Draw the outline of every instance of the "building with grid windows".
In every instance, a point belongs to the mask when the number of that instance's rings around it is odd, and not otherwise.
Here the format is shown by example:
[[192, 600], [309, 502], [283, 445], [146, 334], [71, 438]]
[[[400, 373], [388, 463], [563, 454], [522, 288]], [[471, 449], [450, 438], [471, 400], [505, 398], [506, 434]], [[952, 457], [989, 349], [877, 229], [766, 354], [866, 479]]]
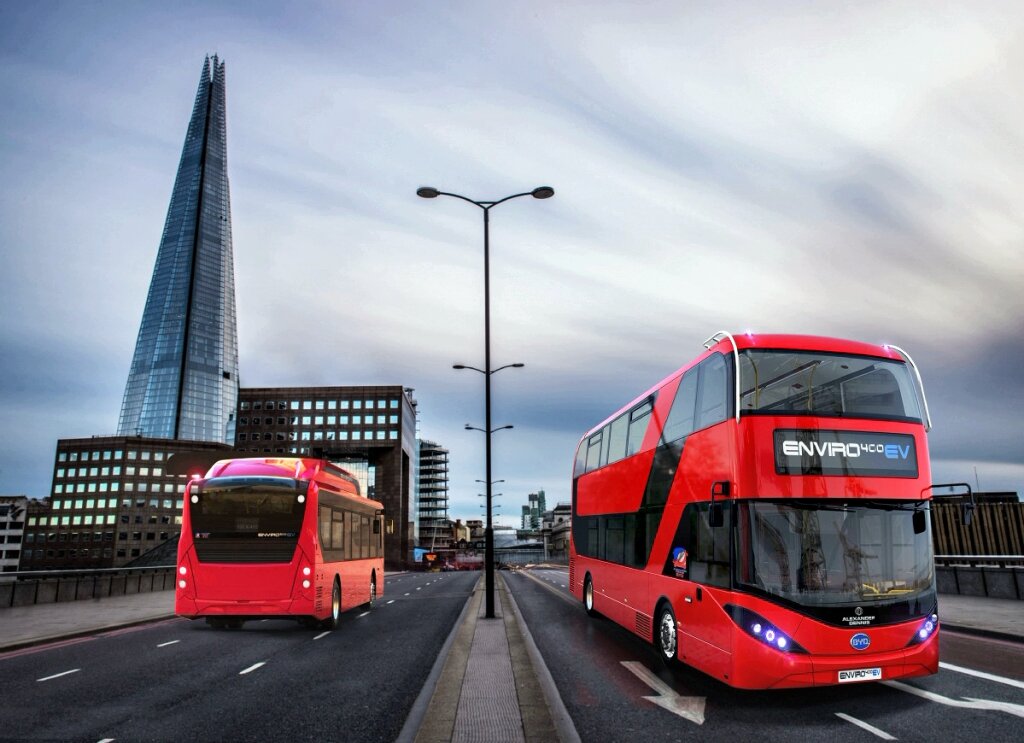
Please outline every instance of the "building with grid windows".
[[[18, 570], [21, 555], [28, 504], [28, 497], [21, 495], [15, 496], [0, 496], [0, 573], [14, 572]], [[0, 574], [0, 581], [5, 579]]]
[[431, 550], [448, 548], [451, 544], [451, 525], [448, 519], [448, 473], [449, 451], [436, 442], [421, 440], [419, 448], [419, 473], [418, 477], [419, 489], [419, 546]]
[[416, 404], [410, 389], [399, 386], [336, 386], [328, 387], [242, 388], [239, 392], [236, 442], [237, 456], [322, 456], [350, 471], [359, 480], [362, 493], [383, 503], [385, 516], [385, 563], [390, 567], [404, 567], [412, 557], [417, 511], [415, 475], [419, 450], [416, 439]]
[[204, 63], [173, 190], [125, 390], [117, 435], [219, 442], [233, 445], [238, 383], [238, 357], [229, 188], [227, 173], [225, 81], [224, 63], [214, 56]]
[[32, 501], [28, 506], [20, 563], [20, 570], [83, 569], [121, 567], [163, 542], [176, 537], [180, 531], [182, 503], [186, 477], [168, 474], [166, 464], [171, 454], [204, 450], [224, 452], [225, 459], [233, 455], [232, 448], [219, 443], [115, 436], [58, 440], [49, 502]]

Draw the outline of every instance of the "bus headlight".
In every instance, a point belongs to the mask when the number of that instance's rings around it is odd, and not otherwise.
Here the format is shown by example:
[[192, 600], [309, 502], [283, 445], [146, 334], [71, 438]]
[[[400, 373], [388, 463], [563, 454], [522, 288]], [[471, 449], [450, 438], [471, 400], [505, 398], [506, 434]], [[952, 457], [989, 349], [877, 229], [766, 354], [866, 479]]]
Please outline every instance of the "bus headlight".
[[304, 576], [309, 576], [311, 573], [311, 567], [307, 566], [303, 568], [302, 572]]
[[808, 652], [780, 630], [758, 614], [745, 608], [727, 603], [724, 607], [735, 623], [749, 635], [776, 650], [784, 652], [805, 654]]
[[185, 589], [187, 585], [185, 580], [180, 580], [178, 584], [179, 588], [181, 589]]
[[305, 589], [309, 589], [311, 584], [309, 580], [303, 580], [302, 583], [302, 587]]
[[922, 621], [908, 643], [907, 647], [913, 646], [927, 641], [934, 633], [938, 627], [938, 614], [933, 612]]
[[180, 568], [179, 566], [179, 573], [183, 576], [187, 574], [187, 569], [185, 566], [181, 566]]

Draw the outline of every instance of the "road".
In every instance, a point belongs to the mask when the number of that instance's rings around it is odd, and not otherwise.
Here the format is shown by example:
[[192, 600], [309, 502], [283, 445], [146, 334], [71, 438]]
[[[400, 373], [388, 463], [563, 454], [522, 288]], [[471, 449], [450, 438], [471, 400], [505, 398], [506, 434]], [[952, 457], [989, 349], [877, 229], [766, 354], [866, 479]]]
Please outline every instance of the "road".
[[176, 619], [88, 638], [18, 651], [0, 657], [0, 740], [120, 741], [219, 740], [241, 741], [300, 740], [392, 741], [397, 737], [442, 646], [464, 606], [480, 573], [409, 574], [387, 579], [384, 595], [372, 610], [357, 609], [344, 614], [339, 629], [330, 633], [301, 628], [296, 622], [277, 620], [247, 623], [241, 631], [212, 630], [203, 623]]
[[[1024, 649], [1017, 644], [943, 632], [941, 650], [943, 668], [936, 676], [899, 682], [858, 684], [794, 691], [751, 692], [732, 689], [683, 665], [663, 670], [653, 649], [637, 637], [605, 619], [591, 619], [568, 591], [568, 570], [536, 569], [511, 573], [503, 573], [582, 740], [707, 741], [845, 741], [888, 740], [987, 743], [1024, 740]], [[672, 697], [671, 705], [691, 719], [657, 706], [643, 696]], [[971, 675], [964, 670], [979, 670], [1002, 680]], [[694, 722], [703, 712], [703, 724]]]

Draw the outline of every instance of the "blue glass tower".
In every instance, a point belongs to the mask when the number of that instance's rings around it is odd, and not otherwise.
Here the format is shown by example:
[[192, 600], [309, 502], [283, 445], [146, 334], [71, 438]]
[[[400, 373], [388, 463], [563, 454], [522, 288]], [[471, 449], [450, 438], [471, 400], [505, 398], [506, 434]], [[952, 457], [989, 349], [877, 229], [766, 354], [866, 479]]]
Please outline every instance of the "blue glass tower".
[[119, 422], [118, 435], [220, 442], [233, 445], [235, 437], [235, 415], [238, 393], [238, 356], [230, 209], [226, 151], [225, 64], [215, 56], [206, 58], [184, 144], [125, 391]]

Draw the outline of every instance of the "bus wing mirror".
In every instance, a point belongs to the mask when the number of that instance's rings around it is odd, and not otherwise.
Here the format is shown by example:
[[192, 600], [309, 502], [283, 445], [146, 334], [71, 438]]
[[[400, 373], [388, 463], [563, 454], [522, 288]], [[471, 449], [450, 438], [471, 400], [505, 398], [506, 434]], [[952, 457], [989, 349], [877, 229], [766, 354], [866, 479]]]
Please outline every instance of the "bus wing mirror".
[[921, 534], [925, 532], [926, 528], [926, 513], [922, 510], [915, 510], [913, 513], [913, 530], [915, 534]]
[[958, 497], [962, 499], [961, 510], [961, 516], [963, 525], [967, 527], [971, 526], [973, 515], [976, 505], [974, 494], [971, 487], [968, 483], [948, 483], [946, 484], [934, 484], [924, 490], [933, 490], [937, 488], [960, 489], [964, 492], [957, 493], [953, 492], [946, 494], [938, 494], [933, 492], [932, 498], [947, 497]]
[[710, 528], [717, 528], [722, 527], [724, 522], [722, 505], [719, 503], [713, 503], [709, 505], [708, 516], [708, 520]]

